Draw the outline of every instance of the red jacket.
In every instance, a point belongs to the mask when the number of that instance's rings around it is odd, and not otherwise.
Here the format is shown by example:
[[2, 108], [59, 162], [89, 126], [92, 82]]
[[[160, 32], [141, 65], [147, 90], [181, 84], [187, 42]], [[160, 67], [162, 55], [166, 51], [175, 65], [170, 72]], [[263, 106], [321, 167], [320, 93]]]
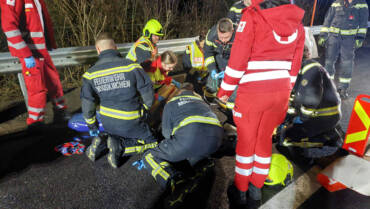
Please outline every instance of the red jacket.
[[1, 22], [3, 31], [7, 38], [9, 50], [12, 56], [23, 58], [32, 56], [42, 56], [42, 54], [47, 53], [47, 48], [56, 48], [53, 29], [51, 19], [47, 10], [44, 0], [1, 0]]
[[[225, 75], [218, 93], [218, 98], [225, 95], [230, 96], [238, 84], [239, 86], [238, 91], [253, 91], [266, 92], [275, 90], [282, 79], [290, 79], [296, 77], [300, 69], [303, 52], [305, 34], [302, 22], [304, 11], [296, 6], [290, 4], [261, 10], [258, 4], [253, 4], [243, 10], [242, 18], [236, 31], [236, 35], [228, 65], [225, 71]], [[291, 85], [285, 85], [290, 89]]]

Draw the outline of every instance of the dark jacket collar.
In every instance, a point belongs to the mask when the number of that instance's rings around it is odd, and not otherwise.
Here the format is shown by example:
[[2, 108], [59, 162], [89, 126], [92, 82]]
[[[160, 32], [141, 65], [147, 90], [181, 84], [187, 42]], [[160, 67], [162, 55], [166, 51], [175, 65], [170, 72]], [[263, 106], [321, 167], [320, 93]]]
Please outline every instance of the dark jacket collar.
[[118, 50], [113, 49], [110, 49], [102, 51], [99, 55], [99, 59], [114, 57], [121, 57], [121, 55]]

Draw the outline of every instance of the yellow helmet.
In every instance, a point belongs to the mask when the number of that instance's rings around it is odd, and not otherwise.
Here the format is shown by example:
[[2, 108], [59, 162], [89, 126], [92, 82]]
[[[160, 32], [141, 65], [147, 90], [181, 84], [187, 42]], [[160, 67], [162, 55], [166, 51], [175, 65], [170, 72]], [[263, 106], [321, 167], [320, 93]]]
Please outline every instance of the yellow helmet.
[[146, 24], [143, 30], [143, 36], [150, 38], [152, 34], [159, 36], [163, 36], [164, 35], [162, 29], [162, 25], [155, 19], [150, 19]]
[[281, 184], [281, 185], [285, 186], [285, 183], [291, 181], [293, 177], [293, 167], [289, 160], [288, 161], [284, 155], [274, 153], [272, 156], [270, 168], [269, 173], [267, 179], [266, 177], [265, 185], [276, 185]]

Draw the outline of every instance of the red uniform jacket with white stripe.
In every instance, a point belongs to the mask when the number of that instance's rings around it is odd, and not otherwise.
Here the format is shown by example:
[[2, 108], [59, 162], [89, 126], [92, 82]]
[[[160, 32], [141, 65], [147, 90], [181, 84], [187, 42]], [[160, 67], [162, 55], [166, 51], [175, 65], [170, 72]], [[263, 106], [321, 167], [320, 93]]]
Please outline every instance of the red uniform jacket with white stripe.
[[276, 90], [276, 83], [281, 79], [291, 79], [293, 83], [300, 69], [303, 52], [305, 34], [302, 22], [304, 11], [296, 6], [291, 4], [284, 5], [267, 9], [261, 10], [258, 4], [253, 4], [244, 9], [241, 20], [236, 31], [236, 35], [231, 54], [220, 89], [218, 93], [218, 98], [225, 95], [230, 96], [233, 92], [237, 85], [239, 85], [238, 91], [249, 90], [262, 92], [266, 92]]
[[49, 48], [56, 48], [53, 29], [51, 19], [47, 10], [44, 0], [1, 0], [1, 22], [3, 31], [7, 38], [9, 50], [12, 56], [23, 58], [34, 56], [38, 57], [43, 55], [47, 50]]

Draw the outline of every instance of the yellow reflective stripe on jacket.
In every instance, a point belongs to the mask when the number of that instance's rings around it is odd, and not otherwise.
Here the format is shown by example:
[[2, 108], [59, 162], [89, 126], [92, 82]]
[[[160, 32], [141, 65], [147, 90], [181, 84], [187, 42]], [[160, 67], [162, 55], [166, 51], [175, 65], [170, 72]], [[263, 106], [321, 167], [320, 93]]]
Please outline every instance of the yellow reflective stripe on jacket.
[[367, 32], [367, 28], [359, 28], [357, 32], [358, 33], [362, 34], [366, 34]]
[[140, 118], [142, 114], [141, 113], [139, 110], [133, 111], [125, 111], [113, 109], [102, 106], [100, 106], [100, 111], [101, 115], [118, 119], [127, 120], [132, 120]]
[[217, 48], [217, 45], [214, 43], [210, 41], [209, 42], [206, 38], [206, 45], [210, 46], [214, 46], [212, 47]]
[[226, 108], [231, 109], [233, 109], [235, 105], [233, 102], [227, 102], [226, 104]]
[[329, 32], [329, 28], [327, 27], [321, 27], [320, 32]]
[[[136, 52], [136, 48], [138, 47], [144, 50], [149, 51], [154, 51], [154, 47], [152, 43], [148, 38], [144, 37], [140, 37], [140, 39], [134, 43], [132, 47], [130, 49], [127, 55], [126, 54], [126, 58], [131, 59], [129, 60], [136, 61], [137, 59]], [[142, 46], [143, 43], [145, 43], [149, 46], [148, 47]]]
[[309, 64], [305, 66], [301, 69], [299, 73], [303, 75], [303, 74], [312, 68], [317, 66], [318, 67], [322, 66], [318, 63], [312, 63], [310, 64]]
[[193, 68], [196, 68], [200, 70], [204, 70], [204, 57], [203, 53], [199, 48], [196, 42], [194, 41], [190, 46], [189, 44], [190, 60]]
[[199, 100], [203, 100], [202, 99], [196, 96], [189, 95], [186, 95], [182, 96], [177, 96], [172, 98], [168, 103], [176, 100], [182, 98], [191, 98]]
[[211, 64], [215, 62], [214, 56], [211, 56], [207, 58], [206, 57], [205, 64], [206, 67]]
[[340, 77], [339, 80], [340, 83], [350, 83], [351, 79], [352, 78], [344, 78]]
[[152, 142], [154, 143], [151, 143], [140, 145], [128, 147], [125, 147], [125, 149], [124, 153], [127, 154], [138, 153], [142, 153], [148, 149], [149, 149], [157, 147], [158, 143], [156, 142]]
[[304, 114], [311, 117], [328, 116], [335, 115], [340, 113], [339, 106], [339, 105], [336, 106], [324, 108], [316, 109], [307, 108], [303, 106], [302, 105], [300, 109], [302, 113], [303, 114]]
[[[155, 179], [158, 174], [165, 180], [167, 180], [169, 177], [170, 176], [168, 172], [163, 169], [154, 159], [152, 153], [148, 153], [145, 157], [145, 159], [152, 168], [153, 169], [151, 173], [151, 174]], [[163, 165], [163, 167], [168, 167], [165, 165]]]
[[84, 118], [85, 122], [90, 125], [95, 123], [96, 121], [96, 117], [95, 116], [91, 118]]
[[216, 125], [220, 127], [222, 127], [218, 119], [210, 117], [198, 116], [190, 116], [181, 121], [179, 125], [173, 129], [172, 134], [170, 135], [174, 135], [176, 131], [180, 128], [185, 126], [191, 123], [203, 123], [207, 124]]
[[[333, 33], [337, 33], [343, 35], [353, 35], [357, 34], [358, 30], [357, 28], [355, 29], [343, 30], [339, 28], [334, 27], [330, 27], [328, 30], [328, 32]], [[323, 31], [321, 30], [321, 32], [325, 32]]]
[[231, 7], [230, 10], [231, 11], [237, 13], [241, 13], [242, 11], [242, 9], [239, 9], [235, 7]]
[[366, 8], [368, 8], [368, 5], [365, 3], [362, 4], [360, 3], [353, 6], [353, 7], [357, 9]]
[[85, 72], [83, 75], [83, 77], [89, 80], [99, 77], [105, 76], [117, 73], [125, 72], [129, 72], [135, 69], [136, 68], [141, 68], [140, 64], [134, 63], [126, 66], [121, 66], [107, 69], [101, 70], [95, 72], [89, 73], [90, 72]]

